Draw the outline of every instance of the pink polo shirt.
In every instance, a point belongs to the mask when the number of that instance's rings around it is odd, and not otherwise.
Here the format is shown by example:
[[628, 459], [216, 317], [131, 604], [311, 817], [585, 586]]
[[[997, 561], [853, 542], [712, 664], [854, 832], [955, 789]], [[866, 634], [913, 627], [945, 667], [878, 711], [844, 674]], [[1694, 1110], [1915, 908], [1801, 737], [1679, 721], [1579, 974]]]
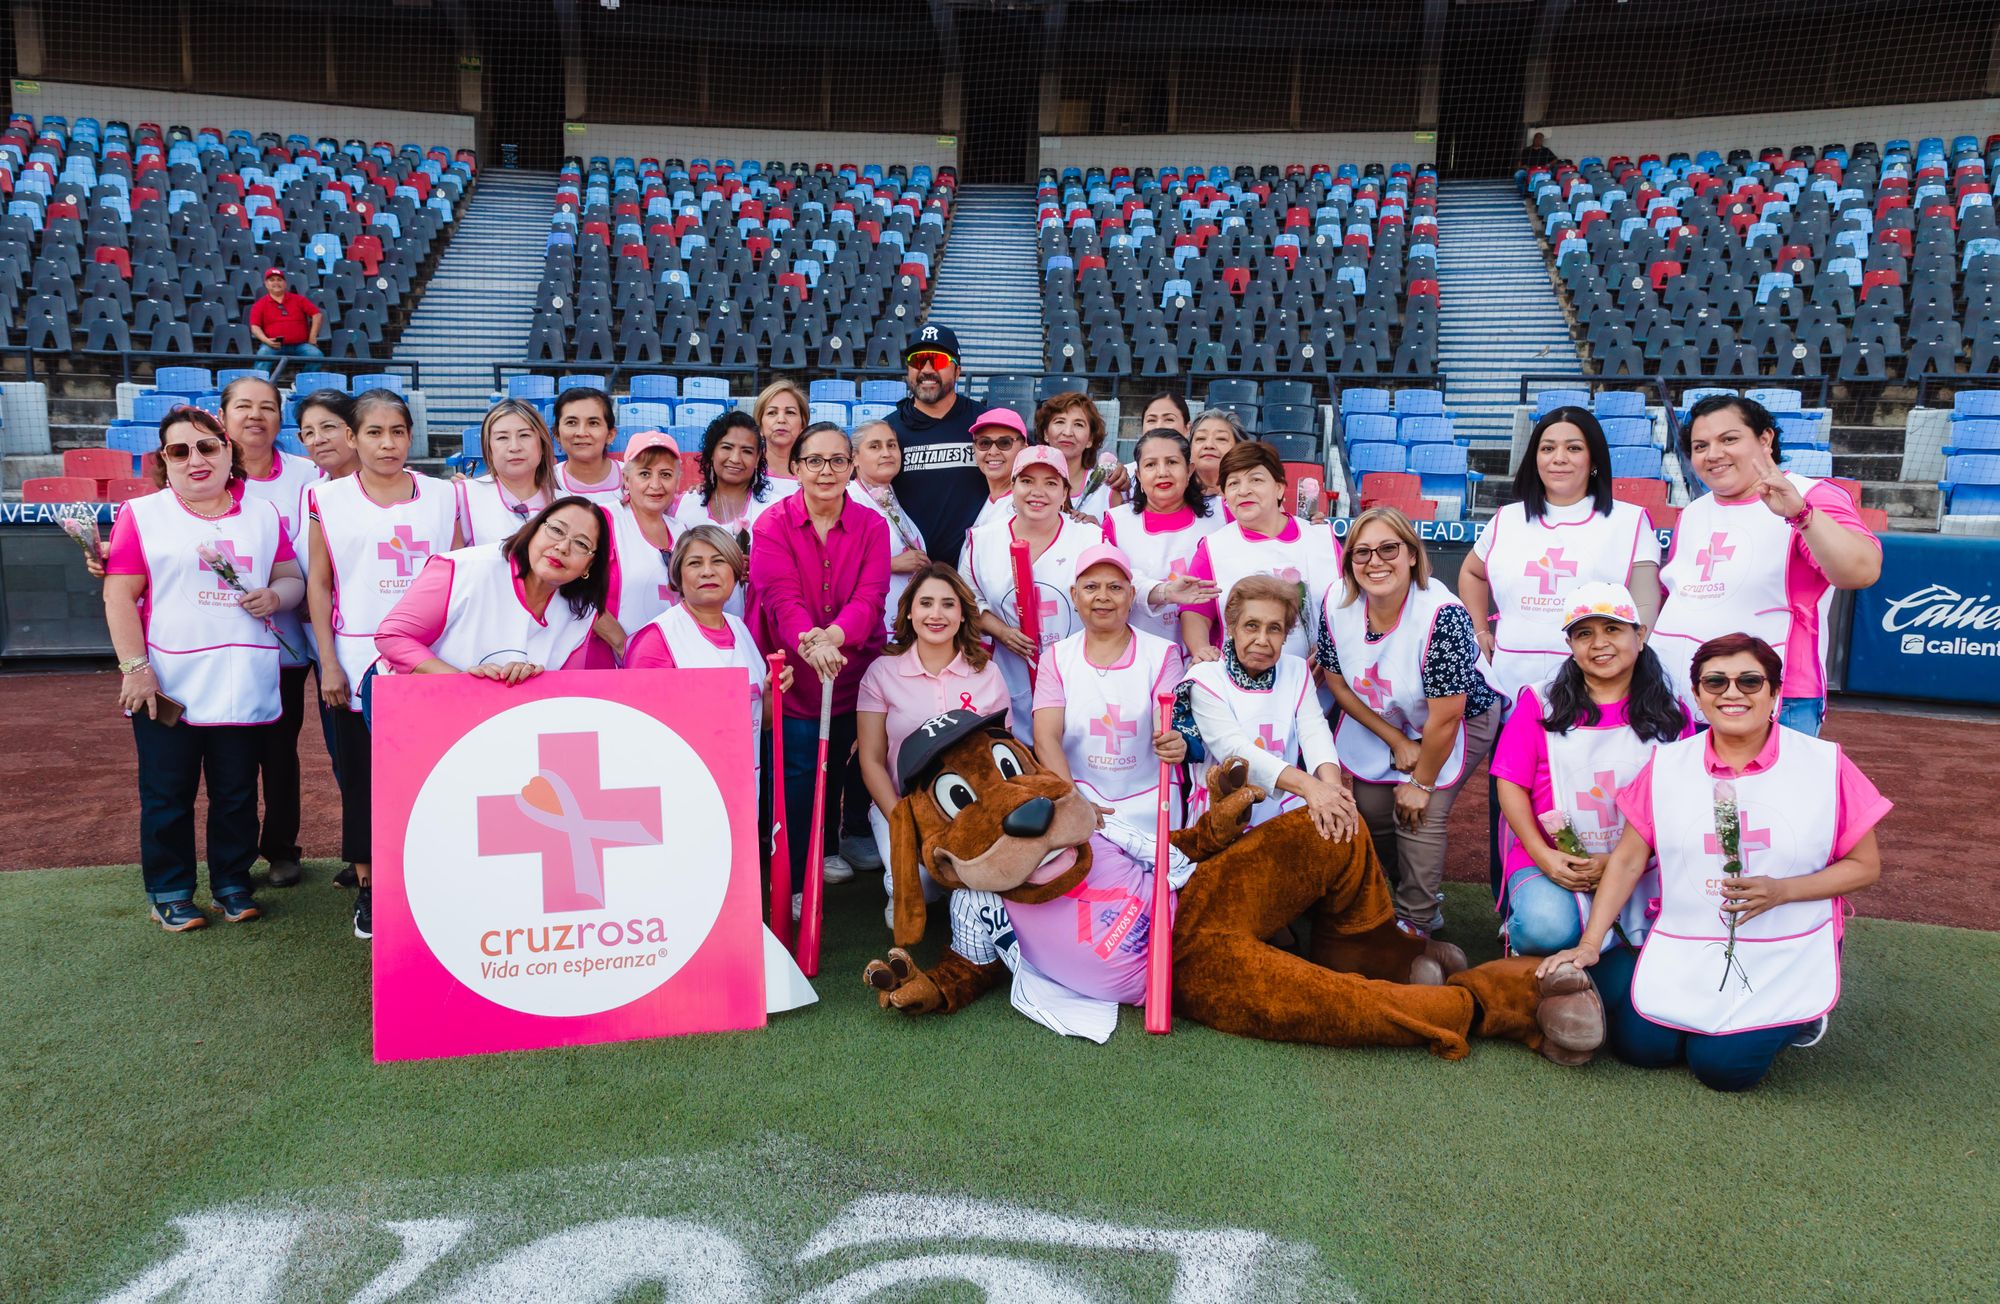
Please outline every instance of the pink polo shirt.
[[[1525, 689], [1509, 715], [1489, 763], [1492, 777], [1510, 782], [1530, 791], [1532, 812], [1556, 810], [1549, 757], [1549, 731], [1543, 727], [1544, 704], [1537, 688]], [[1599, 722], [1591, 729], [1619, 729], [1628, 727], [1628, 702], [1624, 700], [1599, 706]], [[1511, 837], [1502, 839], [1506, 844], [1504, 874], [1534, 867], [1534, 862], [1525, 845]], [[1694, 731], [1691, 723], [1684, 728], [1682, 738]], [[1549, 840], [1537, 829], [1545, 844]]]
[[[1188, 576], [1213, 583], [1215, 579], [1212, 562], [1209, 555], [1207, 536], [1198, 543], [1188, 569]], [[1241, 533], [1247, 541], [1267, 540], [1287, 543], [1295, 541], [1300, 537], [1300, 527], [1296, 517], [1288, 516], [1279, 536], [1263, 535], [1244, 526]], [[1212, 599], [1200, 604], [1182, 606], [1182, 612], [1204, 616], [1210, 620], [1212, 630], [1220, 624], [1220, 608], [1218, 600]]]
[[[1835, 831], [1832, 856], [1835, 861], [1845, 856], [1894, 807], [1848, 757], [1843, 748], [1837, 762]], [[1650, 760], [1631, 783], [1620, 792], [1617, 804], [1628, 822], [1650, 845], [1655, 845]], [[1704, 767], [1712, 778], [1722, 779], [1757, 773], [1769, 768], [1777, 761], [1782, 730], [1774, 726], [1758, 756], [1740, 772], [1724, 764], [1715, 756], [1712, 733], [1704, 742]]]
[[[1831, 585], [1823, 570], [1807, 547], [1801, 534], [1794, 531], [1787, 551], [1785, 583], [1791, 624], [1786, 646], [1780, 650], [1784, 668], [1782, 698], [1823, 698], [1827, 692], [1820, 657], [1821, 628], [1819, 602]], [[1880, 548], [1879, 539], [1863, 524], [1854, 503], [1843, 487], [1821, 480], [1803, 496], [1816, 513], [1823, 513], [1845, 528], [1860, 533]], [[1718, 504], [1734, 506], [1754, 501], [1754, 496], [1735, 499], [1716, 498]], [[1666, 560], [1670, 562], [1681, 538], [1676, 530]]]
[[896, 758], [904, 740], [924, 722], [951, 710], [971, 710], [982, 715], [1008, 710], [1009, 694], [996, 666], [990, 660], [978, 672], [971, 669], [962, 655], [956, 656], [935, 676], [925, 669], [914, 647], [899, 655], [881, 657], [869, 666], [858, 687], [856, 711], [885, 714], [888, 765], [893, 778], [897, 770]]

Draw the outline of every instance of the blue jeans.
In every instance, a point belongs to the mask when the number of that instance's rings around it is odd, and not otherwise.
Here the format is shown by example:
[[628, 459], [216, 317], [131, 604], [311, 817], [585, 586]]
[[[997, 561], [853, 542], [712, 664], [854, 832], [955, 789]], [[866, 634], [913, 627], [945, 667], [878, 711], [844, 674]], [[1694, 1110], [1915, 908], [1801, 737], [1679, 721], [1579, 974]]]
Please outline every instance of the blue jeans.
[[265, 344], [258, 346], [257, 357], [264, 358], [286, 357], [291, 358], [320, 358], [324, 356], [323, 351], [315, 344], [309, 342], [289, 345], [277, 345]]
[[131, 717], [135, 741], [140, 804], [142, 877], [149, 902], [162, 903], [192, 900], [196, 886], [195, 800], [205, 778], [207, 790], [206, 842], [211, 895], [218, 898], [253, 889], [249, 871], [258, 854], [258, 761], [269, 726], [161, 724], [142, 712]]
[[[836, 851], [841, 821], [841, 801], [856, 736], [855, 714], [850, 711], [832, 717], [829, 739], [824, 826], [817, 831], [810, 828], [817, 767], [818, 717], [788, 717], [783, 721], [785, 817], [793, 892], [802, 891], [811, 837], [820, 837], [823, 851], [830, 854]], [[789, 908], [789, 903], [772, 902], [772, 909]]]
[[1782, 698], [1777, 720], [1780, 725], [1815, 737], [1819, 736], [1826, 711], [1826, 699], [1822, 696], [1813, 698]]
[[1546, 878], [1537, 868], [1515, 870], [1508, 880], [1507, 896], [1509, 945], [1517, 955], [1548, 955], [1577, 944], [1582, 934], [1582, 920], [1575, 895]]
[[1633, 1008], [1629, 991], [1638, 956], [1633, 948], [1621, 947], [1604, 953], [1598, 964], [1589, 970], [1599, 990], [1607, 1018], [1607, 1044], [1618, 1059], [1638, 1067], [1657, 1068], [1685, 1062], [1698, 1081], [1715, 1091], [1740, 1092], [1756, 1086], [1769, 1072], [1777, 1056], [1803, 1025], [1792, 1025], [1728, 1034], [1712, 1035], [1682, 1032], [1648, 1021]]

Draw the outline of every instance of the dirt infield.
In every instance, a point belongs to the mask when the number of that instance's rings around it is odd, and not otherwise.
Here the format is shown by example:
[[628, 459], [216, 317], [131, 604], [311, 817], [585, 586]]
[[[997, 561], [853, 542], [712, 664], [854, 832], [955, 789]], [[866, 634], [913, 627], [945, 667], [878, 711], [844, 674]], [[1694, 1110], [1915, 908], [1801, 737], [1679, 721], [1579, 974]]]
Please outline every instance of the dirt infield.
[[[1987, 849], [2000, 844], [2000, 806], [1992, 797], [1992, 776], [2000, 773], [2000, 723], [1835, 707], [1829, 714], [1825, 735], [1839, 742], [1897, 807], [1882, 826], [1884, 880], [1854, 902], [1862, 915], [2000, 931], [2000, 884]], [[134, 863], [138, 860], [133, 749], [128, 725], [115, 709], [116, 677], [104, 673], [21, 675], [0, 677], [0, 870]], [[302, 840], [308, 858], [332, 858], [338, 850], [339, 804], [316, 720], [309, 716], [300, 742], [305, 789]], [[1455, 881], [1486, 881], [1486, 788], [1482, 775], [1454, 808], [1448, 876]]]

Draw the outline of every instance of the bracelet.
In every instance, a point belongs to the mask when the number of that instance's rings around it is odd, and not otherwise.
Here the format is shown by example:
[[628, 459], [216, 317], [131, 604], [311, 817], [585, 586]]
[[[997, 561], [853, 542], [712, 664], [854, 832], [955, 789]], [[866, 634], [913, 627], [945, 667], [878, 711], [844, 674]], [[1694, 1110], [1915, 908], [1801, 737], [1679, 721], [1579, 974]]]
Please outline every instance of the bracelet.
[[149, 658], [143, 655], [132, 659], [119, 662], [117, 668], [122, 675], [132, 675], [150, 668]]
[[1785, 519], [1792, 530], [1802, 533], [1810, 524], [1815, 512], [1814, 508], [1810, 503], [1806, 503], [1799, 513]]
[[1437, 789], [1434, 784], [1426, 784], [1413, 778], [1406, 780], [1410, 785], [1427, 794], [1431, 795], [1435, 795]]

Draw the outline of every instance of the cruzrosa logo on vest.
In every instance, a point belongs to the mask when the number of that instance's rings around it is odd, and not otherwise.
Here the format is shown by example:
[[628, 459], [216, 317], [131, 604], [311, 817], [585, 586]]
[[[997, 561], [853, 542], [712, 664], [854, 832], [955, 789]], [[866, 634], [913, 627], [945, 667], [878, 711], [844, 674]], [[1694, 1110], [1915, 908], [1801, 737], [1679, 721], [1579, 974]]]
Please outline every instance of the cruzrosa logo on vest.
[[[591, 1015], [623, 1006], [661, 986], [698, 951], [720, 914], [731, 873], [730, 823], [721, 795], [703, 762], [677, 734], [658, 720], [617, 702], [573, 698], [524, 703], [469, 730], [440, 758], [414, 803], [405, 838], [404, 874], [411, 915], [431, 953], [457, 981], [489, 1000], [522, 1013], [559, 1016]], [[666, 846], [664, 816], [669, 793], [674, 807], [673, 846]]]

